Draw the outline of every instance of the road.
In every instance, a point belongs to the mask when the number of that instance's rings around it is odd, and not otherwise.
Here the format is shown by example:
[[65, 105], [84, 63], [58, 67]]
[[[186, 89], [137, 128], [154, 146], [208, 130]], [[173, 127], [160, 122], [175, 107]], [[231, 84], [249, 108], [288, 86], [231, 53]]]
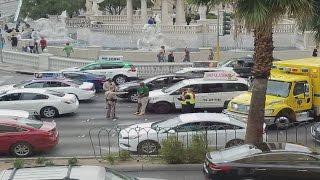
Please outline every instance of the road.
[[201, 170], [197, 171], [191, 171], [187, 170], [185, 171], [152, 171], [134, 172], [123, 172], [126, 174], [130, 176], [148, 178], [166, 179], [169, 180], [204, 180], [206, 179], [203, 174]]
[[[115, 126], [124, 127], [132, 124], [139, 123], [157, 121], [170, 118], [178, 114], [150, 114], [140, 117], [133, 115], [136, 109], [136, 105], [125, 101], [120, 101], [117, 104], [117, 115], [119, 119], [115, 121], [111, 120], [105, 118], [105, 106], [104, 95], [100, 92], [92, 101], [82, 102], [80, 103], [80, 107], [77, 113], [62, 116], [54, 119], [56, 121], [58, 129], [60, 133], [60, 143], [52, 150], [42, 156], [90, 156], [94, 155], [92, 146], [96, 148], [96, 152], [100, 152], [98, 147], [101, 147], [101, 153], [105, 155], [108, 151], [113, 152], [118, 152], [119, 150], [117, 143], [117, 132]], [[274, 131], [268, 131], [268, 141], [281, 141], [298, 142], [302, 144], [307, 144], [314, 147], [320, 145], [313, 142], [310, 133], [310, 129], [308, 125], [307, 127], [292, 128], [287, 131], [280, 131], [277, 133]], [[16, 74], [12, 73], [0, 72], [0, 85], [14, 83], [33, 77], [29, 75]], [[98, 138], [97, 137], [99, 129], [103, 127], [109, 130], [107, 131], [101, 131], [101, 146], [99, 146]], [[93, 146], [90, 142], [89, 131], [92, 128], [97, 128], [92, 131], [94, 143]], [[47, 121], [51, 121], [53, 119], [44, 119]]]

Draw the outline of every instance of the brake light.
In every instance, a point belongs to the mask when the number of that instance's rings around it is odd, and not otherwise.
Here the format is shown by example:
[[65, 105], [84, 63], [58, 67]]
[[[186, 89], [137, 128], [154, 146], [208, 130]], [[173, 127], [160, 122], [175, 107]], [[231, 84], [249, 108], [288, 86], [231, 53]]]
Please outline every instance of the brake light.
[[211, 163], [209, 163], [208, 166], [212, 171], [227, 172], [228, 172], [232, 169], [230, 168], [232, 167], [228, 166], [223, 165], [225, 166], [219, 165], [221, 166]]
[[136, 72], [136, 67], [132, 65], [131, 64], [130, 69], [129, 71], [134, 72]]

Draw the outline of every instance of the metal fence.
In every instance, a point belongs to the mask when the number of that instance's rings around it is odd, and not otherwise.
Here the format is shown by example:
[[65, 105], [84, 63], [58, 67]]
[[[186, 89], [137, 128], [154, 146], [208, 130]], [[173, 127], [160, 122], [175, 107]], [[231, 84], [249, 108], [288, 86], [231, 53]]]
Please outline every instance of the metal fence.
[[[163, 141], [171, 137], [175, 137], [178, 141], [182, 142], [184, 147], [188, 147], [192, 145], [192, 140], [195, 135], [200, 135], [204, 140], [209, 150], [217, 150], [223, 148], [232, 146], [243, 143], [244, 141], [246, 129], [231, 125], [216, 125], [214, 126], [193, 126], [175, 129], [157, 127], [149, 128], [143, 128], [136, 126], [131, 126], [126, 128], [117, 126], [108, 128], [106, 127], [101, 127], [93, 128], [89, 130], [89, 135], [94, 156], [102, 158], [106, 155], [115, 154], [119, 153], [124, 150], [130, 151], [130, 153], [138, 157], [154, 155], [158, 155]], [[303, 145], [312, 148], [316, 150], [320, 150], [320, 143], [314, 140], [311, 131], [312, 128], [316, 128], [320, 124], [310, 123], [301, 123], [299, 124], [292, 124], [288, 129], [267, 128], [264, 133], [263, 136], [265, 142], [288, 142]], [[318, 138], [320, 139], [320, 134], [317, 134]]]

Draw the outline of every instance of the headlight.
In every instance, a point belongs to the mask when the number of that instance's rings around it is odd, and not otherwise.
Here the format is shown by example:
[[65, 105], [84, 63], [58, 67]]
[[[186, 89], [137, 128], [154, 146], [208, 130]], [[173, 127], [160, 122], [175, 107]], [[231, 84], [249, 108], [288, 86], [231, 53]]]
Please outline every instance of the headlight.
[[233, 110], [238, 110], [238, 104], [234, 103], [233, 104], [232, 102], [231, 107]]
[[272, 109], [266, 109], [265, 111], [265, 115], [269, 116], [273, 114], [274, 110]]

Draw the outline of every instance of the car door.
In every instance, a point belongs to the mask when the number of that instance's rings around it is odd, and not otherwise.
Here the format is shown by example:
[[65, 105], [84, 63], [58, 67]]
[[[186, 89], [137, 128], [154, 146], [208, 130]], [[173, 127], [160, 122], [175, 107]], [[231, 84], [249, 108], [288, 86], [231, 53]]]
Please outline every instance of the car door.
[[306, 109], [311, 109], [312, 105], [312, 96], [309, 89], [307, 87], [306, 89], [308, 83], [305, 81], [301, 81], [299, 82], [295, 82], [294, 85], [293, 91], [293, 95], [295, 99], [295, 103], [293, 103], [293, 107], [295, 107], [295, 110], [298, 111], [303, 111]]
[[25, 105], [24, 106], [23, 109], [30, 112], [35, 112], [40, 113], [40, 111], [43, 106], [45, 102], [44, 101], [50, 97], [42, 94], [34, 93], [21, 93], [21, 97], [20, 98], [21, 104]]
[[199, 108], [219, 108], [224, 106], [224, 99], [222, 96], [223, 88], [223, 84], [221, 83], [213, 83], [209, 84], [202, 84], [202, 88], [200, 93], [196, 94], [196, 106], [197, 108], [197, 103]]
[[104, 73], [101, 75], [105, 75], [107, 79], [108, 78], [113, 78], [117, 75], [120, 74], [124, 74], [123, 69], [122, 71], [123, 66], [122, 64], [112, 63], [108, 63], [106, 64], [101, 64], [101, 71]]
[[8, 109], [21, 110], [23, 107], [23, 103], [21, 103], [20, 99], [21, 93], [10, 93], [12, 94], [7, 94], [0, 97], [0, 108], [4, 109]]
[[179, 109], [183, 108], [182, 107], [180, 102], [178, 98], [181, 96], [182, 89], [186, 89], [191, 88], [195, 94], [196, 103], [195, 108], [199, 108], [201, 107], [199, 102], [201, 102], [201, 100], [199, 100], [205, 96], [202, 94], [201, 93], [201, 84], [196, 84], [194, 85], [187, 85], [183, 87], [180, 88], [174, 92], [170, 94], [170, 98], [174, 98], [172, 99], [174, 103], [176, 108]]
[[3, 152], [8, 152], [10, 150], [10, 146], [14, 144], [18, 140], [19, 136], [18, 132], [19, 133], [18, 129], [14, 126], [12, 126], [5, 124], [0, 124], [0, 151]]
[[192, 140], [192, 138], [196, 135], [204, 135], [200, 125], [202, 123], [198, 122], [194, 122], [190, 123], [187, 123], [181, 124], [173, 128], [175, 132], [178, 137], [178, 140], [182, 142], [185, 146], [189, 146], [191, 144]]
[[72, 92], [70, 87], [71, 86], [63, 82], [57, 81], [47, 81], [46, 84], [46, 86], [45, 86], [47, 89], [59, 92], [69, 93], [73, 93]]

